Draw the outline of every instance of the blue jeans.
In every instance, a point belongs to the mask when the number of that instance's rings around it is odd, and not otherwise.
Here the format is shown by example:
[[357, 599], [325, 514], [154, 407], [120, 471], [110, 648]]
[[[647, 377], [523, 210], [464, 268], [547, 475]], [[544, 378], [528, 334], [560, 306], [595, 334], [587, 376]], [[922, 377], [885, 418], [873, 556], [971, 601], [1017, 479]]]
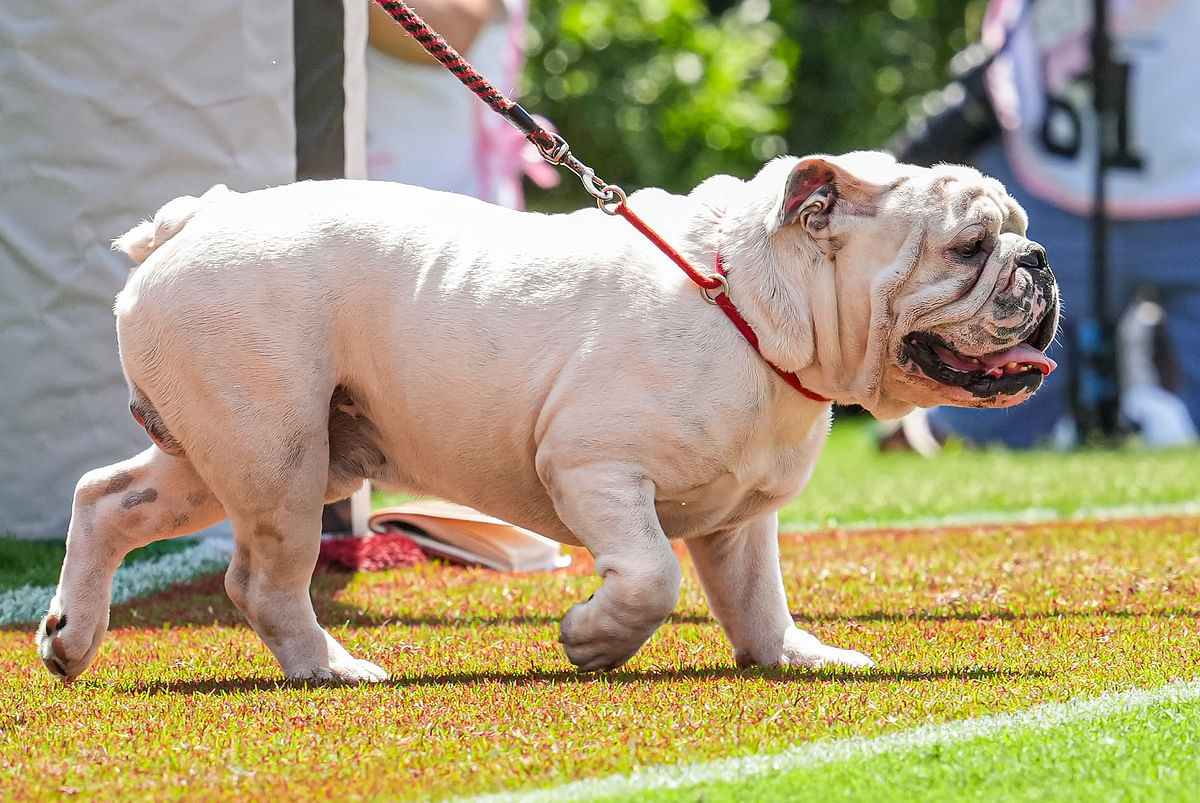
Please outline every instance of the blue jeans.
[[[937, 432], [959, 434], [978, 443], [1000, 443], [1021, 449], [1047, 442], [1056, 423], [1069, 415], [1070, 349], [1076, 328], [1092, 309], [1091, 219], [1064, 211], [1023, 191], [1012, 172], [999, 142], [983, 148], [974, 163], [981, 171], [1000, 180], [1027, 211], [1030, 221], [1029, 236], [1045, 246], [1062, 295], [1062, 331], [1048, 353], [1060, 363], [1060, 369], [1048, 377], [1033, 398], [1013, 408], [988, 410], [942, 407], [930, 411], [930, 423]], [[1168, 335], [1182, 371], [1180, 395], [1194, 421], [1200, 422], [1200, 266], [1197, 262], [1200, 251], [1200, 216], [1141, 220], [1112, 220], [1109, 224], [1109, 278], [1107, 292], [1110, 319], [1114, 322], [1140, 289], [1154, 288], [1157, 300], [1165, 311]]]

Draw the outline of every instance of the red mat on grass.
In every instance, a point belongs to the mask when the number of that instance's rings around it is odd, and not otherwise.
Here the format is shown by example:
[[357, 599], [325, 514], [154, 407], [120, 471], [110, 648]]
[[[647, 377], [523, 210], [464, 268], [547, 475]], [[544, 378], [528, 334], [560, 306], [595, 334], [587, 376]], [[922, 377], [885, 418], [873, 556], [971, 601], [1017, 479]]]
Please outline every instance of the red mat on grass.
[[398, 567], [408, 567], [426, 561], [427, 557], [418, 545], [404, 535], [389, 533], [376, 533], [362, 536], [351, 535], [323, 537], [316, 568], [325, 571], [367, 571]]

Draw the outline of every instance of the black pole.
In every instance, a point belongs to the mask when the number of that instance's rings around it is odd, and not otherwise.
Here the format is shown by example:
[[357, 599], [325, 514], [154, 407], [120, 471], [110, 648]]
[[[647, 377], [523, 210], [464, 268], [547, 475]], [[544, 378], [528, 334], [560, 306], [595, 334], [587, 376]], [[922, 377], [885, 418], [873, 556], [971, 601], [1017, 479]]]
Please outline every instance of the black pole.
[[1073, 397], [1077, 435], [1080, 443], [1115, 439], [1120, 431], [1116, 338], [1116, 325], [1109, 308], [1108, 289], [1109, 260], [1106, 176], [1116, 149], [1118, 115], [1114, 105], [1113, 64], [1108, 30], [1106, 0], [1093, 0], [1092, 58], [1093, 100], [1097, 124], [1097, 142], [1091, 223], [1092, 274], [1092, 302], [1088, 318], [1078, 324], [1075, 344], [1078, 364], [1072, 374], [1074, 380]]

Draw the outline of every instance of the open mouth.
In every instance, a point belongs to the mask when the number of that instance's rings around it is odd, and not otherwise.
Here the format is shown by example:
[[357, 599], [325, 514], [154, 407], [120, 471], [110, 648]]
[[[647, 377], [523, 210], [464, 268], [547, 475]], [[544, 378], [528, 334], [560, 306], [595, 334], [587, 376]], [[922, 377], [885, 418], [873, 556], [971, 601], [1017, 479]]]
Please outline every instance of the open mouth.
[[912, 332], [904, 338], [903, 348], [905, 355], [918, 365], [929, 378], [940, 384], [962, 388], [979, 397], [991, 397], [1036, 391], [1045, 376], [1051, 373], [1058, 366], [1043, 351], [1053, 339], [1053, 331], [1043, 332], [1047, 328], [1044, 324], [1027, 340], [1015, 346], [986, 355], [972, 356], [961, 354], [953, 349], [939, 336], [924, 332]]

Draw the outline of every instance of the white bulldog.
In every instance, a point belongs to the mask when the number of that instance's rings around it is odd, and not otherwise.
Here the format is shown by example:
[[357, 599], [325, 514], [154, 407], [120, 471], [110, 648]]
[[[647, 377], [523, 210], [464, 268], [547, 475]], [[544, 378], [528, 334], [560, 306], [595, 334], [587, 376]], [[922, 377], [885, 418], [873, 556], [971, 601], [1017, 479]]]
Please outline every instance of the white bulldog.
[[225, 588], [292, 680], [379, 681], [387, 676], [376, 664], [353, 657], [318, 624], [307, 591], [319, 548], [322, 504], [346, 496], [363, 481], [457, 501], [591, 552], [603, 582], [591, 598], [570, 608], [560, 626], [568, 659], [585, 672], [620, 666], [632, 656], [676, 607], [681, 571], [669, 541], [683, 539], [738, 665], [871, 666], [862, 653], [828, 646], [793, 624], [779, 567], [776, 511], [807, 484], [830, 427], [831, 405], [796, 391], [766, 361], [795, 374], [807, 392], [893, 418], [918, 405], [1008, 406], [1029, 397], [1054, 365], [1043, 353], [1056, 334], [1058, 293], [1042, 247], [1025, 238], [1026, 216], [1000, 184], [966, 167], [907, 167], [878, 152], [844, 156], [776, 159], [749, 182], [716, 176], [683, 197], [646, 189], [628, 204], [704, 274], [723, 261], [732, 300], [760, 340], [761, 355], [685, 274], [628, 224], [594, 209], [563, 215], [523, 213], [444, 193], [382, 182], [306, 182], [241, 195], [218, 186], [199, 198], [178, 198], [115, 243], [139, 263], [115, 302], [121, 358], [131, 389], [131, 409], [155, 444], [134, 458], [84, 475], [77, 487], [60, 584], [37, 634], [39, 654], [52, 673], [72, 680], [92, 663], [107, 628], [113, 572], [129, 550], [231, 518], [236, 545]]

